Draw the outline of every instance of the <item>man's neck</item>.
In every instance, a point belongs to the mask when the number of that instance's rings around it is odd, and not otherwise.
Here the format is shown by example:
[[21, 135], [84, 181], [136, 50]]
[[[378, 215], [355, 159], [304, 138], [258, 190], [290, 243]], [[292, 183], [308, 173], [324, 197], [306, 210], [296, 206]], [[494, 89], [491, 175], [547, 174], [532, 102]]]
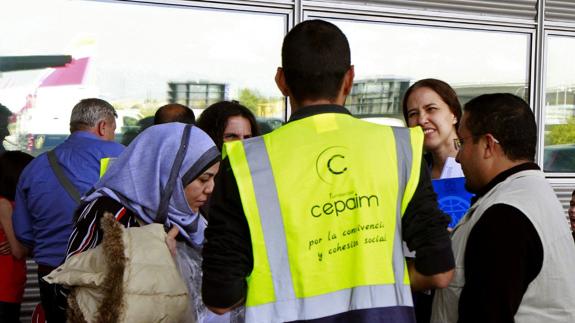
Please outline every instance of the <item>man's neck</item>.
[[519, 159], [521, 160], [510, 160], [506, 158], [500, 158], [485, 172], [486, 176], [484, 181], [486, 186], [488, 184], [492, 181], [500, 174], [506, 171], [519, 165], [524, 164], [530, 162], [529, 160]]
[[293, 113], [304, 107], [318, 105], [328, 105], [332, 104], [344, 106], [345, 100], [342, 101], [344, 102], [338, 102], [342, 100], [338, 100], [323, 99], [313, 100], [303, 100], [300, 102], [295, 102], [290, 96], [290, 101], [291, 109], [292, 113]]
[[102, 136], [98, 133], [97, 128], [93, 127], [89, 128], [84, 128], [72, 131], [71, 134], [78, 132], [90, 133], [91, 134], [95, 136], [100, 139], [105, 140]]

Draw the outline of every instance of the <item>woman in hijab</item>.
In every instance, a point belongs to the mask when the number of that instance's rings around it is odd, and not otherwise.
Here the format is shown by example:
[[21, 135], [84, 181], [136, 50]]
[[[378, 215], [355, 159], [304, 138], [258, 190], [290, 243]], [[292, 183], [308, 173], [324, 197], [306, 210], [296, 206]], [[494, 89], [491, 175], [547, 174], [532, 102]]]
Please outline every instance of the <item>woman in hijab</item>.
[[95, 191], [83, 199], [86, 203], [76, 211], [76, 226], [71, 236], [67, 252], [67, 258], [99, 244], [102, 238], [97, 219], [101, 218], [104, 212], [111, 212], [117, 221], [127, 227], [156, 223], [161, 223], [172, 229], [171, 233], [177, 233], [192, 246], [201, 246], [206, 222], [198, 212], [200, 206], [204, 204], [213, 189], [214, 177], [219, 167], [220, 154], [212, 140], [199, 128], [178, 123], [169, 123], [150, 127], [137, 137], [108, 169], [106, 173], [95, 186]]
[[[220, 157], [219, 152], [211, 138], [197, 127], [178, 123], [169, 123], [151, 127], [142, 132], [109, 167], [106, 173], [95, 186], [92, 193], [83, 198], [84, 203], [76, 212], [75, 228], [70, 238], [65, 266], [74, 260], [72, 256], [80, 254], [99, 245], [107, 232], [101, 225], [104, 214], [111, 214], [115, 224], [119, 223], [126, 228], [138, 227], [156, 223], [162, 224], [168, 232], [166, 242], [171, 253], [176, 256], [177, 262], [182, 262], [182, 253], [193, 253], [202, 246], [204, 238], [203, 232], [206, 226], [206, 221], [199, 212], [199, 208], [206, 202], [213, 189], [214, 177], [218, 170]], [[191, 294], [196, 294], [194, 280], [189, 272], [182, 273], [182, 264], [178, 263], [179, 268], [185, 279]], [[178, 246], [176, 255], [176, 239], [181, 242]], [[105, 237], [103, 247], [107, 247]], [[199, 300], [191, 299], [195, 304]], [[55, 281], [62, 282], [61, 277]], [[155, 257], [150, 254], [149, 259]]]

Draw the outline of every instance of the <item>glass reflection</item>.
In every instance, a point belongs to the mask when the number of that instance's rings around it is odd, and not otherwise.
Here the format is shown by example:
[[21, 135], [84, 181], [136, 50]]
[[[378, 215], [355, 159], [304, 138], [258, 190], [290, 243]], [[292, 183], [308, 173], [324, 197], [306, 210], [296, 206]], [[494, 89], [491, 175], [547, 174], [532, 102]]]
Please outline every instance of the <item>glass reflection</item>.
[[347, 106], [357, 116], [368, 118], [372, 121], [396, 125], [404, 123], [401, 111], [401, 100], [408, 86], [421, 78], [438, 78], [452, 85], [463, 104], [479, 94], [499, 92], [510, 92], [528, 99], [528, 66], [530, 35], [521, 33], [473, 30], [457, 28], [448, 28], [398, 25], [381, 23], [334, 20], [332, 22], [342, 29], [350, 42], [352, 57], [352, 62], [355, 66], [356, 77], [351, 95], [348, 97]]
[[548, 172], [575, 172], [575, 66], [572, 61], [572, 54], [575, 50], [575, 40], [571, 37], [549, 36], [548, 41], [546, 86], [545, 91], [545, 127], [544, 170]]
[[[169, 6], [132, 4], [109, 2], [52, 0], [48, 1], [22, 0], [0, 3], [0, 57], [14, 56], [55, 55], [58, 59], [71, 58], [67, 65], [53, 65], [34, 70], [0, 71], [0, 102], [14, 113], [10, 120], [11, 135], [7, 139], [7, 149], [24, 149], [36, 154], [54, 147], [69, 134], [68, 124], [71, 108], [83, 97], [100, 97], [112, 103], [118, 111], [117, 141], [122, 141], [122, 132], [131, 135], [147, 123], [146, 117], [152, 116], [157, 108], [169, 102], [177, 102], [190, 106], [198, 116], [205, 107], [219, 100], [239, 100], [265, 121], [283, 120], [285, 112], [284, 101], [273, 80], [274, 71], [280, 64], [281, 43], [286, 27], [286, 15], [279, 15], [197, 9]], [[87, 23], [98, 16], [98, 23]]]

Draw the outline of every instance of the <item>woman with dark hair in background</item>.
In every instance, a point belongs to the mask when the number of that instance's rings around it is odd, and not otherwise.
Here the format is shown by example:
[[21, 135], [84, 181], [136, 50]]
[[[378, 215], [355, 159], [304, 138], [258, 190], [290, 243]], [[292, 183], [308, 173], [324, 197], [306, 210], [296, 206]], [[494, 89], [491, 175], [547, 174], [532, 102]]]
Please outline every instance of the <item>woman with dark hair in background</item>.
[[424, 132], [424, 146], [426, 153], [426, 160], [429, 165], [433, 179], [456, 177], [463, 177], [460, 165], [454, 161], [458, 151], [453, 143], [457, 137], [457, 127], [462, 115], [461, 105], [453, 88], [443, 81], [429, 78], [420, 80], [415, 83], [406, 91], [403, 101], [403, 112], [406, 123], [410, 127], [421, 126]]
[[25, 253], [23, 247], [16, 238], [12, 226], [12, 212], [14, 205], [15, 191], [20, 174], [33, 157], [25, 153], [17, 151], [6, 151], [0, 155], [0, 322], [6, 323], [19, 322], [20, 308], [24, 291], [26, 279], [26, 266], [24, 257]]
[[[208, 134], [215, 143], [218, 149], [222, 152], [223, 143], [228, 141], [241, 140], [261, 135], [260, 130], [256, 121], [255, 117], [251, 111], [236, 101], [221, 101], [211, 105], [202, 112], [197, 122], [197, 126]], [[209, 207], [210, 203], [206, 203], [201, 209], [203, 215], [209, 220]]]
[[224, 142], [236, 140], [241, 140], [260, 135], [260, 131], [253, 113], [247, 108], [236, 101], [222, 101], [211, 105], [202, 112], [197, 122], [197, 126], [206, 132], [212, 139], [221, 152]]

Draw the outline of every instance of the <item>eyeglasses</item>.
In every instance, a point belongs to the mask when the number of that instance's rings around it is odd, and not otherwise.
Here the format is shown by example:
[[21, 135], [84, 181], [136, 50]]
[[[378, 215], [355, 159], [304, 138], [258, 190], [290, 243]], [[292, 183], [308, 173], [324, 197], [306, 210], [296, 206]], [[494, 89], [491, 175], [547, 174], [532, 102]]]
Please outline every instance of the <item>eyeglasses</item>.
[[[479, 137], [477, 136], [472, 135], [465, 137], [461, 138], [457, 138], [453, 139], [454, 141], [454, 146], [456, 150], [460, 150], [463, 146], [465, 141], [469, 139], [470, 138]], [[493, 141], [497, 144], [501, 143], [497, 139], [493, 137]]]
[[464, 144], [465, 140], [475, 137], [472, 135], [464, 138], [457, 138], [453, 139], [454, 143], [454, 147], [456, 150], [460, 150]]

